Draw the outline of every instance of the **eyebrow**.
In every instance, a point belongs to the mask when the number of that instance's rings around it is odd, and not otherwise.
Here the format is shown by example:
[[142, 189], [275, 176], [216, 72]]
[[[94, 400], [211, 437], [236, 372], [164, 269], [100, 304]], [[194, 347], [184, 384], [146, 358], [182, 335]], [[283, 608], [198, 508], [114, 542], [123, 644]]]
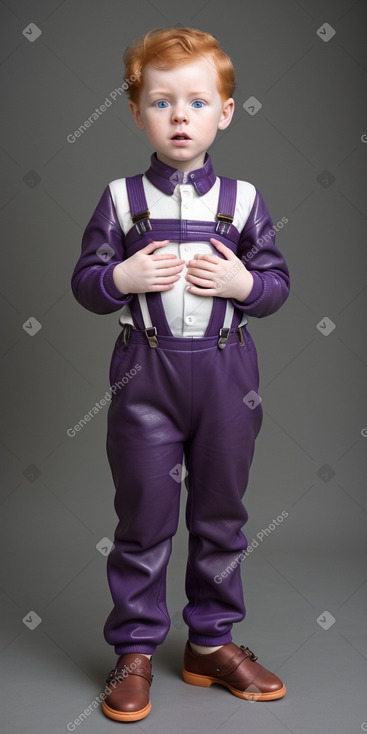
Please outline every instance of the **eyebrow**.
[[[166, 90], [162, 90], [158, 89], [158, 90], [149, 91], [148, 93], [151, 97], [152, 96], [158, 95], [169, 96], [176, 93], [175, 92], [171, 93]], [[204, 91], [200, 90], [195, 90], [193, 91], [189, 91], [188, 96], [206, 96], [210, 95], [210, 94], [209, 90]]]

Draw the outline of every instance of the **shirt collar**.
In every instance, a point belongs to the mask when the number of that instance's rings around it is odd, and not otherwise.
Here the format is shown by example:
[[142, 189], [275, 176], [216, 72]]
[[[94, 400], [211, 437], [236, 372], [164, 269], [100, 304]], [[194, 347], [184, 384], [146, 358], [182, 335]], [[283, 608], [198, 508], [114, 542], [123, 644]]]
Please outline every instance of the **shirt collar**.
[[203, 167], [187, 173], [169, 166], [158, 159], [156, 152], [151, 155], [151, 163], [150, 167], [145, 173], [150, 182], [164, 193], [172, 195], [177, 184], [189, 183], [193, 185], [200, 196], [207, 193], [212, 187], [216, 181], [216, 177], [213, 168], [211, 159], [208, 153], [206, 153]]

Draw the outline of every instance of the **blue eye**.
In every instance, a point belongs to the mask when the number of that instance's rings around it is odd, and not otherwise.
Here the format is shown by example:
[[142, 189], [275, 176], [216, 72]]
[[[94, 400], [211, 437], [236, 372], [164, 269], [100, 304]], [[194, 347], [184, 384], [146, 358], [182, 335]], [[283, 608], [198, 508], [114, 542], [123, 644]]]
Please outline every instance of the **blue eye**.
[[165, 100], [161, 100], [157, 102], [157, 107], [162, 109], [166, 108], [166, 107], [168, 104]]
[[199, 100], [194, 100], [193, 105], [195, 108], [199, 109], [204, 106], [205, 103], [203, 101]]

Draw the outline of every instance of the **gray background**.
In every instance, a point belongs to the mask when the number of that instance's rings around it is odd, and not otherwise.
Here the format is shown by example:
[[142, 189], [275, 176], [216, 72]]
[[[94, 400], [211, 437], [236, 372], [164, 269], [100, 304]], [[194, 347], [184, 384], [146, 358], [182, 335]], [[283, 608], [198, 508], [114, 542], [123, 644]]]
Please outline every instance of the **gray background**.
[[[183, 511], [168, 574], [168, 602], [173, 622], [168, 638], [154, 657], [153, 709], [149, 717], [133, 725], [138, 732], [244, 732], [357, 734], [367, 730], [366, 537], [366, 208], [367, 121], [365, 99], [367, 62], [365, 53], [366, 1], [342, 0], [158, 1], [1, 1], [0, 69], [3, 105], [1, 219], [4, 256], [1, 285], [3, 394], [1, 443], [5, 472], [1, 501], [2, 569], [0, 583], [1, 608], [2, 732], [63, 732], [103, 690], [105, 677], [117, 658], [103, 638], [102, 628], [111, 605], [105, 570], [104, 537], [112, 540], [116, 519], [113, 508], [114, 490], [105, 452], [107, 406], [72, 439], [65, 433], [107, 392], [109, 358], [118, 332], [118, 313], [100, 317], [81, 308], [71, 294], [70, 277], [79, 254], [82, 233], [106, 185], [113, 179], [146, 170], [152, 150], [134, 123], [123, 95], [72, 145], [66, 140], [123, 80], [122, 54], [133, 39], [156, 26], [187, 25], [214, 33], [234, 61], [237, 79], [235, 117], [229, 129], [218, 136], [210, 151], [217, 174], [248, 180], [261, 190], [274, 221], [290, 219], [276, 239], [292, 271], [292, 295], [276, 315], [249, 323], [259, 354], [264, 418], [245, 501], [249, 516], [246, 532], [250, 543], [284, 510], [289, 516], [265, 537], [242, 565], [248, 617], [234, 629], [234, 640], [253, 649], [264, 665], [276, 671], [289, 688], [285, 699], [268, 703], [244, 703], [219, 686], [204, 690], [184, 684], [179, 677], [186, 632], [180, 612], [186, 601], [183, 586], [187, 539]], [[104, 718], [99, 707], [74, 730], [101, 734], [122, 726]], [[263, 107], [251, 116], [242, 105], [254, 95]], [[42, 31], [33, 43], [23, 32], [32, 22]], [[327, 23], [337, 32], [327, 41], [316, 33]], [[42, 327], [32, 337], [34, 318]]]

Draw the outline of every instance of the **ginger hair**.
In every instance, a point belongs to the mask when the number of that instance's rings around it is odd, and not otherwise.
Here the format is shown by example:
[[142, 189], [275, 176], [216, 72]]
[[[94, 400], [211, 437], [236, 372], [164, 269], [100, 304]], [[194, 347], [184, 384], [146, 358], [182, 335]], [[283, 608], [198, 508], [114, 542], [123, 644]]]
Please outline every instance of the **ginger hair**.
[[125, 80], [128, 85], [127, 93], [131, 101], [138, 103], [140, 92], [142, 86], [144, 68], [149, 62], [156, 68], [167, 70], [195, 61], [200, 58], [211, 58], [217, 70], [217, 85], [218, 91], [223, 101], [232, 97], [235, 87], [235, 81], [234, 68], [231, 60], [221, 48], [217, 40], [210, 34], [196, 29], [181, 27], [173, 27], [169, 28], [156, 28], [149, 31], [143, 36], [137, 40], [124, 53], [125, 73]]

